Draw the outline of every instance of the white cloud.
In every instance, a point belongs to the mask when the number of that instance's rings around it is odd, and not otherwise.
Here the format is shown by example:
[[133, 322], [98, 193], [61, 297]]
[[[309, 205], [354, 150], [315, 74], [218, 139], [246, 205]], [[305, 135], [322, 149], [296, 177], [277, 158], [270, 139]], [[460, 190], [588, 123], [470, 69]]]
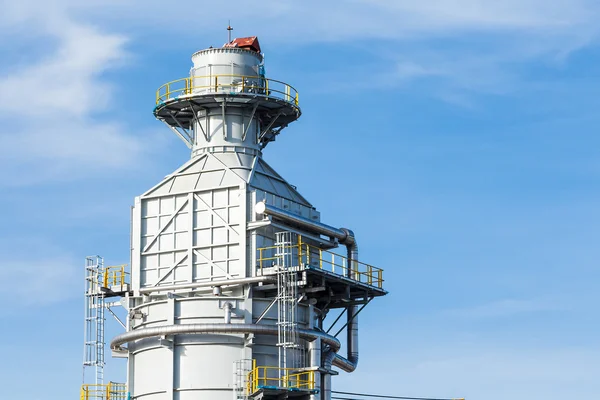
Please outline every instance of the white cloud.
[[37, 60], [31, 65], [13, 66], [11, 73], [0, 79], [0, 93], [7, 94], [0, 97], [0, 115], [16, 118], [23, 116], [31, 118], [46, 117], [59, 114], [64, 118], [83, 117], [106, 108], [111, 92], [111, 86], [101, 78], [101, 74], [119, 64], [126, 55], [124, 49], [125, 39], [121, 36], [110, 34], [104, 34], [91, 27], [70, 22], [57, 31], [52, 33], [58, 41], [58, 46], [50, 55]]
[[597, 386], [597, 374], [600, 370], [595, 358], [599, 352], [595, 349], [571, 349], [567, 348], [543, 349], [512, 348], [514, 349], [478, 349], [478, 353], [473, 352], [477, 349], [465, 349], [465, 353], [444, 358], [442, 354], [436, 359], [418, 363], [405, 377], [412, 376], [415, 383], [435, 382], [436, 388], [447, 387], [449, 393], [470, 398], [506, 399], [511, 398], [516, 400], [533, 398], [560, 399], [570, 394], [577, 398], [592, 394]]
[[469, 343], [446, 341], [440, 331], [440, 343], [429, 343], [424, 347], [401, 341], [389, 345], [385, 352], [385, 356], [365, 354], [362, 363], [355, 374], [343, 374], [333, 379], [336, 390], [345, 390], [355, 392], [409, 396], [445, 398], [455, 398], [501, 400], [507, 399], [522, 400], [542, 398], [550, 400], [560, 400], [566, 397], [586, 398], [594, 396], [598, 389], [597, 377], [600, 372], [600, 364], [596, 361], [600, 353], [599, 348], [570, 346], [537, 347], [520, 343], [504, 346], [491, 342], [487, 343], [473, 342]]
[[24, 306], [49, 305], [65, 300], [78, 297], [82, 292], [77, 288], [83, 286], [83, 270], [82, 263], [75, 261], [73, 257], [67, 255], [55, 254], [53, 256], [43, 257], [39, 255], [33, 256], [25, 256], [19, 259], [0, 259], [0, 299], [3, 303], [7, 303]]
[[[72, 119], [68, 124], [63, 121], [51, 119], [38, 119], [24, 128], [13, 131], [0, 136], [0, 167], [2, 174], [0, 186], [23, 186], [58, 181], [67, 182], [99, 175], [111, 175], [114, 171], [135, 170], [140, 169], [140, 162], [149, 150], [146, 142], [127, 133], [123, 125], [112, 122], [91, 122], [85, 119]], [[156, 137], [153, 133], [147, 137]]]
[[[357, 90], [357, 85], [383, 89], [410, 84], [423, 85], [424, 91], [445, 101], [468, 107], [474, 106], [469, 93], [504, 94], [518, 90], [522, 82], [517, 65], [537, 60], [561, 60], [574, 50], [591, 43], [597, 36], [599, 28], [595, 21], [600, 12], [600, 5], [586, 0], [558, 0], [550, 3], [540, 0], [454, 0], [412, 1], [358, 0], [327, 3], [312, 1], [301, 2], [269, 0], [259, 8], [249, 8], [241, 1], [233, 0], [226, 9], [216, 3], [203, 6], [201, 15], [212, 15], [200, 25], [196, 23], [200, 14], [181, 10], [197, 10], [197, 4], [189, 1], [180, 2], [177, 7], [164, 7], [164, 3], [156, 0], [144, 2], [54, 0], [50, 2], [24, 1], [7, 3], [0, 18], [1, 43], [5, 48], [24, 40], [32, 45], [32, 51], [1, 67], [5, 75], [0, 81], [0, 119], [4, 127], [0, 135], [0, 165], [6, 170], [11, 169], [12, 184], [28, 184], [50, 179], [72, 179], [86, 174], [117, 170], [137, 165], [147, 148], [129, 133], [126, 126], [110, 120], [97, 121], [93, 118], [96, 112], [108, 109], [115, 90], [103, 73], [121, 66], [129, 56], [126, 50], [127, 38], [112, 31], [127, 29], [131, 35], [136, 29], [163, 32], [167, 37], [192, 37], [197, 34], [221, 30], [224, 21], [231, 18], [237, 34], [261, 34], [273, 46], [322, 42], [337, 42], [351, 46], [363, 39], [385, 39], [380, 43], [360, 50], [364, 56], [371, 57], [379, 67], [370, 74], [376, 82], [365, 77], [348, 79], [343, 71], [337, 75], [338, 83], [329, 75], [320, 88]], [[439, 42], [446, 38], [468, 38], [467, 43], [449, 48]], [[230, 10], [243, 10], [243, 17]], [[257, 25], [255, 17], [260, 17], [263, 23]], [[199, 46], [213, 44], [197, 42]]]
[[[124, 2], [115, 0], [97, 1], [54, 0], [48, 3], [25, 1], [9, 7], [6, 19], [19, 20], [33, 8], [37, 14], [52, 14], [54, 10], [67, 10], [79, 16], [105, 21], [128, 21], [129, 26], [162, 31], [196, 33], [201, 29], [203, 33], [224, 30], [226, 21], [230, 19], [235, 29], [234, 33], [267, 35], [270, 43], [300, 43], [330, 41], [346, 41], [367, 38], [401, 40], [409, 38], [440, 37], [468, 33], [519, 33], [521, 41], [536, 33], [544, 36], [547, 42], [559, 39], [558, 35], [570, 38], [593, 35], [598, 31], [596, 21], [600, 8], [597, 2], [589, 0], [557, 0], [550, 2], [542, 0], [508, 0], [500, 2], [492, 0], [431, 0], [426, 2], [406, 0], [341, 0], [336, 2], [277, 0], [267, 0], [261, 3], [261, 7], [246, 7], [246, 3], [240, 0], [231, 0], [226, 8], [218, 3], [203, 4], [201, 12], [194, 1], [182, 1], [171, 7], [164, 7], [164, 2], [156, 0]], [[256, 23], [259, 16], [261, 23]]]
[[[242, 0], [231, 0], [226, 8], [217, 3], [204, 4], [201, 12], [194, 12], [196, 3], [189, 1], [179, 2], [176, 7], [164, 8], [164, 3], [157, 0], [148, 0], [142, 10], [136, 2], [81, 3], [62, 1], [72, 7], [93, 9], [108, 18], [126, 18], [138, 24], [142, 20], [156, 28], [156, 21], [164, 22], [159, 28], [164, 31], [192, 31], [198, 28], [197, 22], [200, 15], [210, 15], [210, 18], [203, 18], [202, 30], [223, 29], [226, 21], [231, 18], [235, 30], [254, 30], [261, 34], [269, 32], [273, 37], [269, 41], [288, 41], [292, 38], [296, 42], [332, 40], [339, 41], [361, 38], [399, 39], [414, 35], [425, 36], [434, 36], [468, 32], [521, 31], [566, 32], [570, 30], [571, 34], [587, 26], [594, 26], [594, 17], [598, 12], [598, 4], [588, 0], [557, 0], [550, 2], [539, 0], [508, 0], [501, 2], [490, 0], [432, 0], [427, 2], [386, 0], [351, 0], [332, 2], [309, 0], [302, 2], [287, 0], [268, 0], [263, 2], [261, 7], [247, 8]], [[263, 23], [257, 25], [255, 17], [260, 17]], [[101, 3], [102, 9], [95, 8]]]
[[548, 311], [564, 310], [566, 306], [548, 300], [536, 299], [504, 299], [480, 305], [465, 308], [449, 310], [444, 313], [450, 317], [469, 318], [494, 318], [509, 317], [521, 314], [527, 314]]
[[[4, 76], [0, 78], [0, 119], [3, 128], [0, 132], [0, 167], [4, 173], [0, 185], [28, 185], [57, 180], [66, 181], [98, 174], [109, 174], [116, 170], [135, 168], [150, 146], [128, 132], [126, 125], [105, 118], [96, 120], [95, 115], [108, 109], [114, 94], [112, 84], [104, 77], [104, 73], [121, 66], [128, 57], [125, 47], [127, 41], [124, 36], [107, 32], [95, 26], [72, 18], [66, 3], [33, 4], [29, 1], [8, 5], [4, 18], [0, 17], [0, 31], [15, 32], [27, 26], [29, 35], [14, 44], [23, 44], [22, 40], [31, 45], [31, 53], [3, 67]], [[39, 40], [43, 45], [35, 46]]]

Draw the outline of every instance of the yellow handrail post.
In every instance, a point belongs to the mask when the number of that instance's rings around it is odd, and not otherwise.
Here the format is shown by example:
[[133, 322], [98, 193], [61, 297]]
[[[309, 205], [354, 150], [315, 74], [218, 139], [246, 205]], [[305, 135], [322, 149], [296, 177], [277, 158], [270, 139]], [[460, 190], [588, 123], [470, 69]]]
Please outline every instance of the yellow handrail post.
[[252, 392], [254, 392], [257, 390], [258, 386], [258, 378], [259, 372], [256, 366], [256, 359], [253, 359], [252, 364], [253, 362], [253, 377], [252, 388]]
[[305, 251], [304, 249], [306, 256], [306, 264], [309, 265], [311, 264], [311, 252], [310, 245], [305, 243]]
[[334, 253], [331, 253], [331, 265], [332, 267], [331, 272], [335, 272], [335, 262]]
[[302, 236], [300, 235], [298, 235], [298, 266], [300, 267], [302, 264]]
[[298, 106], [299, 102], [298, 97], [299, 99], [298, 92], [296, 92], [295, 97], [295, 105]]
[[270, 80], [266, 79], [265, 80], [266, 91], [265, 92], [266, 96], [269, 96], [269, 81]]
[[244, 93], [245, 91], [245, 76], [243, 76], [241, 77], [242, 83], [242, 88], [241, 92]]
[[323, 264], [322, 253], [322, 249], [319, 249], [319, 263], [320, 269], [323, 269]]
[[106, 400], [110, 400], [111, 384], [111, 382], [109, 382], [106, 387]]
[[215, 92], [218, 92], [218, 75], [216, 75], [215, 78]]

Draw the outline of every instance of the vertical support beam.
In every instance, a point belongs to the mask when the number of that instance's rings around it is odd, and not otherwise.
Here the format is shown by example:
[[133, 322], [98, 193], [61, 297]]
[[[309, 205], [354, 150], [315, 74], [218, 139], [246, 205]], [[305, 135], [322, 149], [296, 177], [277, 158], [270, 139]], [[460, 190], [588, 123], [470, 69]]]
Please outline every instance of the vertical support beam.
[[188, 212], [189, 223], [188, 227], [189, 231], [189, 239], [188, 256], [187, 258], [189, 266], [188, 282], [193, 282], [194, 255], [193, 249], [195, 245], [194, 238], [195, 237], [194, 232], [195, 223], [194, 222], [194, 195], [191, 191], [188, 195], [188, 206], [189, 214]]
[[131, 237], [132, 246], [131, 269], [130, 268], [131, 278], [131, 283], [134, 296], [139, 296], [139, 291], [141, 284], [140, 277], [141, 273], [141, 251], [142, 253], [141, 244], [141, 211], [142, 207], [141, 205], [142, 201], [139, 196], [134, 199], [134, 206], [132, 212], [132, 239]]
[[223, 135], [223, 139], [227, 139], [226, 119], [226, 104], [225, 99], [223, 99], [222, 106], [222, 125]]
[[302, 236], [300, 235], [298, 235], [298, 257], [297, 255], [298, 261], [298, 267], [301, 267], [303, 259], [302, 258]]
[[[169, 349], [166, 347], [161, 350], [166, 351], [171, 351], [171, 360], [170, 365], [164, 367], [164, 373], [169, 378], [165, 380], [166, 386], [166, 400], [174, 400], [174, 393], [175, 385], [174, 387], [175, 377], [176, 363], [178, 362], [177, 358], [176, 343], [176, 336], [173, 336], [172, 340], [172, 344]], [[166, 323], [170, 325], [175, 325], [176, 300], [173, 298], [169, 298], [171, 299], [167, 299], [167, 304], [169, 305], [169, 309]]]
[[[229, 225], [238, 221], [239, 231], [240, 231], [238, 235], [240, 244], [239, 251], [240, 257], [239, 264], [244, 267], [244, 277], [250, 277], [254, 275], [253, 272], [254, 266], [253, 261], [253, 257], [248, 253], [247, 248], [252, 252], [252, 247], [248, 248], [247, 243], [249, 239], [247, 231], [245, 228], [248, 213], [247, 209], [249, 205], [247, 200], [248, 198], [247, 183], [243, 183], [239, 185], [239, 196], [231, 196], [229, 197], [237, 198], [239, 202], [238, 213], [234, 217], [237, 221], [228, 220]], [[231, 235], [230, 231], [227, 235]]]
[[254, 106], [250, 115], [250, 118], [248, 124], [245, 128], [242, 137], [242, 141], [244, 141], [246, 137], [247, 133], [249, 129], [252, 124], [253, 119], [258, 106], [258, 101]]
[[[127, 377], [126, 380], [127, 396], [127, 400], [129, 400], [133, 391], [133, 381], [132, 377], [133, 365], [133, 356], [128, 353], [126, 364]], [[133, 301], [130, 297], [126, 297], [126, 307], [127, 311], [131, 310], [133, 305]], [[126, 332], [130, 331], [131, 327], [131, 320], [128, 315], [126, 319]]]

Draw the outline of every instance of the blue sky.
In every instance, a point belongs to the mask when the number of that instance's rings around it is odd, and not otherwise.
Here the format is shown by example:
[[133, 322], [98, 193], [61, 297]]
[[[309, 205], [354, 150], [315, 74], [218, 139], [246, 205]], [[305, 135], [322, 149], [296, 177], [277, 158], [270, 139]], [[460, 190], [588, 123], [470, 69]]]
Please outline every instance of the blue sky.
[[[227, 20], [231, 20], [235, 36], [260, 35], [269, 77], [289, 82], [299, 90], [303, 116], [266, 149], [264, 158], [318, 208], [327, 224], [351, 227], [359, 236], [363, 260], [384, 268], [388, 297], [373, 302], [361, 315], [361, 361], [357, 373], [337, 377], [335, 389], [421, 396], [464, 397], [475, 399], [590, 398], [600, 392], [600, 326], [596, 317], [599, 300], [600, 168], [598, 127], [600, 123], [599, 25], [600, 3], [583, 0], [442, 0], [418, 1], [362, 0], [332, 2], [268, 0], [252, 6], [233, 0], [226, 7], [183, 0], [179, 3], [57, 0], [46, 2], [24, 1], [3, 3], [0, 18], [0, 282], [0, 359], [0, 377], [6, 398], [38, 400], [76, 398], [81, 381], [83, 260], [86, 255], [102, 254], [110, 265], [128, 261], [129, 207], [136, 197], [189, 158], [186, 147], [151, 115], [156, 87], [188, 74], [192, 51], [225, 43]], [[108, 365], [108, 376], [122, 381], [125, 365], [117, 360]]]

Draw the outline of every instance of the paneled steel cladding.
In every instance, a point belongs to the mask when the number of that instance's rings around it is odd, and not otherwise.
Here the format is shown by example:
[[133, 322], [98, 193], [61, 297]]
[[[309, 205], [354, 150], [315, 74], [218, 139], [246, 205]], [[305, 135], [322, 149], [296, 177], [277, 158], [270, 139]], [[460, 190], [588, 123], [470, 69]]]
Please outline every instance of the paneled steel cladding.
[[[191, 159], [135, 200], [132, 215], [131, 266], [131, 290], [125, 297], [128, 311], [127, 332], [111, 340], [113, 354], [128, 358], [127, 391], [131, 399], [158, 400], [186, 400], [277, 399], [292, 395], [300, 400], [330, 400], [334, 366], [352, 372], [358, 361], [358, 311], [375, 297], [385, 295], [381, 270], [358, 261], [358, 247], [353, 231], [326, 226], [314, 206], [262, 159], [263, 149], [300, 115], [297, 91], [287, 84], [267, 78], [257, 38], [236, 39], [224, 47], [195, 52], [190, 77], [160, 87], [154, 112], [190, 149]], [[340, 341], [325, 332], [326, 316], [335, 309], [346, 310], [347, 357], [338, 356]], [[338, 254], [326, 251], [345, 246]]]

